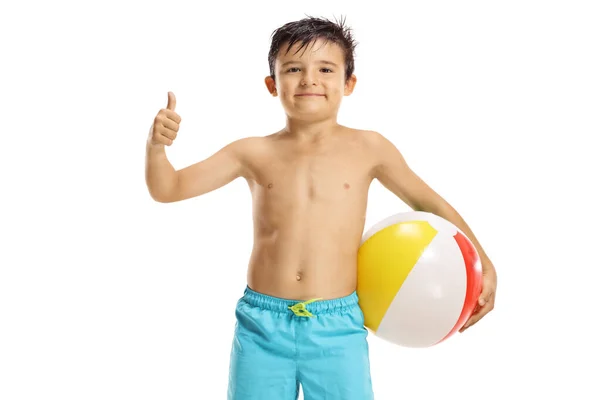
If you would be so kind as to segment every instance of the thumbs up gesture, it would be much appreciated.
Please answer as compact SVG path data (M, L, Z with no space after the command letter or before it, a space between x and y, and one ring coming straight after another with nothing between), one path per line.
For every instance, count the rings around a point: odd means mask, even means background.
M149 140L151 145L165 145L170 146L178 135L179 125L181 121L181 117L175 112L176 100L175 96L172 92L168 92L168 103L166 109L161 109L156 116L150 131L150 135Z

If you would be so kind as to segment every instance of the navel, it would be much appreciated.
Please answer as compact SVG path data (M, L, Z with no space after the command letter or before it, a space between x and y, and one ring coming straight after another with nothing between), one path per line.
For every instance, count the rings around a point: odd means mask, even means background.
M298 281L300 281L302 278L302 274L301 272L297 272L296 279Z
M270 189L274 186L272 185L274 184L270 183L266 186Z
M349 189L350 187L351 186L347 183L343 183L345 184L343 185L345 189Z

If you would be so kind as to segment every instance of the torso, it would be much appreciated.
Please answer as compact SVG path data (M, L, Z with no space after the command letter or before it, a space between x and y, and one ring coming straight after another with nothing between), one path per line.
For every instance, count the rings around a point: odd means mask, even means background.
M249 174L247 178L253 201L254 245L248 268L248 286L253 290L277 297L302 300L314 298L333 298L345 296L356 290L356 264L357 254L364 228L368 194L374 166L374 157L369 150L363 132L346 128L341 129L321 142L299 145L295 140L277 135L261 138L258 146L254 146L246 161Z

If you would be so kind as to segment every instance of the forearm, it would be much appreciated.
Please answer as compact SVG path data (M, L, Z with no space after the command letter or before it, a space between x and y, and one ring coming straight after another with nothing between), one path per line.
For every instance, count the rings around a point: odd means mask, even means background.
M177 172L167 158L164 145L151 145L149 141L146 144L146 156L145 177L147 186L150 194L153 199L159 202L167 202L171 197L177 186Z

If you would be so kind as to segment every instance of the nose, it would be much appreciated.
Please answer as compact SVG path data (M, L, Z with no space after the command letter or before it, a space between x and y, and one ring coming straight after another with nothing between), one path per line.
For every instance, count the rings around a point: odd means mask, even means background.
M314 73L307 69L303 76L302 75L301 85L305 86L312 85L316 85L317 81L315 77L314 78Z

